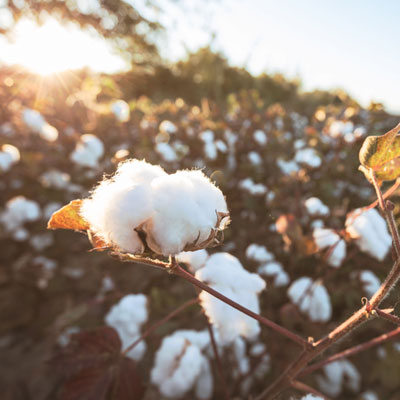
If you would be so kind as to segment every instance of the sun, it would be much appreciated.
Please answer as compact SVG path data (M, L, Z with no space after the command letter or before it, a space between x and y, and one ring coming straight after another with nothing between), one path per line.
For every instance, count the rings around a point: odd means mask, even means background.
M40 27L33 21L26 19L20 21L15 28L13 43L2 43L0 47L0 60L7 64L18 64L40 75L47 75L68 70L80 69L88 66L91 70L111 73L125 69L126 65L124 60L113 53L110 45L98 35L81 30L76 24L61 25L57 20L50 18Z

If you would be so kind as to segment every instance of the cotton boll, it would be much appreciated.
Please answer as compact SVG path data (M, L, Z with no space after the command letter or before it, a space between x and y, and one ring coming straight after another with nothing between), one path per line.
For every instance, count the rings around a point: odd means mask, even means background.
M204 145L204 152L207 159L211 160L215 160L217 157L217 148L214 142L206 142Z
M117 179L114 181L104 181L95 189L90 198L83 201L80 212L82 217L89 223L92 232L106 243L112 246L116 246L125 251L135 254L144 252L144 245L135 229L151 217L153 211L152 207L151 192L150 186L142 184L136 185L132 183L126 182L121 179Z
M198 377L197 382L195 386L195 395L197 399L204 400L211 398L213 393L213 377L211 367L209 361L205 358L203 358L203 362L200 373Z
M58 130L54 127L50 125L47 123L45 123L39 133L39 135L41 138L51 142L57 140L58 136Z
M305 149L301 149L296 152L294 160L298 163L300 164L304 164L312 168L318 168L321 164L322 163L321 159L315 150L311 148L303 148Z
M352 239L354 239L359 248L373 257L381 261L385 258L392 245L392 239L387 228L386 221L380 215L376 209L370 209L360 213L357 209L346 218L346 230Z
M221 140L217 140L215 143L215 148L216 146L217 150L223 153L226 153L228 150L228 148L226 144Z
M332 312L332 309L329 295L326 289L322 284L314 282L309 277L302 277L293 282L288 291L288 296L294 304L298 305L301 311L307 314L312 321L317 322L326 322L330 320Z
M42 251L53 244L54 240L53 235L50 233L43 233L41 234L37 234L31 237L30 239L30 243L33 248L37 251L40 252Z
M248 357L246 355L246 342L240 337L238 337L234 340L233 345L233 353L238 369L239 375L243 375L249 372L250 368L250 361Z
M174 332L172 336L176 336L181 337L185 339L192 344L198 347L201 351L205 351L210 345L210 335L207 329L202 331L188 330L182 329L184 330L178 330Z
M321 200L315 197L310 197L312 198L307 199L304 204L309 214L313 216L325 216L329 215L330 211L328 207L324 204L323 204Z
M176 257L177 262L184 263L188 265L190 269L193 273L197 271L199 269L204 266L208 257L208 252L204 249L203 249L191 252L183 252L179 253Z
M94 168L98 166L98 161L104 153L104 146L101 140L94 135L90 134L85 134L81 136L80 140L75 149L70 155L70 159L75 163L79 165Z
M333 267L339 267L342 263L346 255L346 245L344 241L340 237L337 233L330 229L319 228L315 228L313 232L313 237L318 250L322 250L329 247L328 254L327 262Z
M169 134L175 134L178 130L175 124L168 120L163 120L165 121L162 121L159 127L160 132L166 133Z
M192 344L186 339L176 335L164 338L160 348L156 353L155 364L151 372L151 380L153 384L157 385L162 395L172 398L177 398L181 397L191 390L198 382L201 375L204 380L202 374L207 367L205 365L205 358L198 347Z
M259 313L259 304L257 295L265 288L265 282L256 274L249 273L243 268L238 259L227 253L216 253L208 258L205 266L196 272L196 278L207 284L224 295L255 312ZM258 322L243 314L203 291L199 296L202 306L210 320L218 332L221 344L225 345L231 343L239 336L251 339L255 338L259 334L260 328Z
M69 174L55 169L51 169L42 174L39 178L40 183L45 187L52 187L58 189L65 189L69 186L71 178Z
M264 131L260 130L257 130L253 133L253 137L254 139L259 145L264 146L266 145L268 140L267 136Z
M363 392L361 395L361 400L379 400L379 398L375 392L368 390L370 391Z
M195 245L208 239L218 221L217 212L227 212L226 202L221 191L200 171L179 171L174 174L155 179L151 184L153 200L153 214L151 219L142 227L148 235L147 244L156 252L163 255L176 254L182 251L189 245Z
M247 247L246 252L246 257L250 259L251 260L258 262L263 263L270 261L272 261L274 258L273 254L267 250L265 246L263 246L256 244L251 244Z
M325 400L322 397L314 395L315 394L308 394L305 396L301 397L301 399L299 400Z
M266 186L262 184L256 184L251 178L247 178L245 179L240 181L239 184L239 188L240 188L255 196L262 195L266 194L267 190Z
M0 171L4 171L5 172L7 171L15 164L20 160L20 153L17 147L14 146L9 144L5 144L1 146L0 157Z
M359 373L352 363L347 360L339 360L328 364L323 367L324 372L324 376L317 376L317 381L321 390L334 398L340 394L344 385L353 392L359 391L361 384L361 377Z
M172 162L177 161L177 155L175 151L172 146L171 146L167 143L163 142L159 142L158 144L157 142L155 149L158 154L160 154L163 159L168 162Z
M286 161L282 159L277 159L277 164L283 174L287 175L291 175L299 171L300 167L299 166L295 160L292 160Z
M379 279L373 272L368 270L365 270L360 272L360 281L362 282L363 288L367 296L370 297L378 290L381 284L381 283Z
M262 159L259 153L255 152L256 151L252 151L248 153L248 158L251 164L257 166L262 164Z
M128 103L127 103L123 100L116 100L118 101L114 101L111 105L111 109L116 118L121 122L126 122L129 120L130 116L130 111Z
M113 306L105 318L106 323L117 331L121 340L123 349L125 349L135 341L140 335L141 326L148 320L147 297L141 294L135 295L131 294L122 298L119 303ZM143 356L146 349L145 343L142 341L128 352L127 356L135 360L140 360Z
M46 122L44 118L38 111L30 109L24 109L22 115L23 122L31 129L37 132L41 130L43 126Z
M281 264L277 262L273 261L268 263L261 266L257 269L258 274L273 278L273 282L275 287L280 287L288 285L290 281L289 275L285 272Z
M119 164L116 173L114 177L114 181L120 182L124 182L127 184L150 184L153 179L168 175L160 166L153 165L148 163L143 160L132 159Z
M201 140L205 143L209 143L214 141L214 134L211 130L207 130L202 132L201 132L199 136Z

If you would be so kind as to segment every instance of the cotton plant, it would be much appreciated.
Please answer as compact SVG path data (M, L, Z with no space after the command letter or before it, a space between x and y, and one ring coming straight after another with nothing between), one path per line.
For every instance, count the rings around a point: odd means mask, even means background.
M203 353L203 342L197 334L186 332L183 333L178 332L163 339L161 346L156 353L154 365L151 371L151 382L158 387L161 394L168 398L180 398L192 391L196 399L205 400L211 398L213 391L213 379L210 364L207 357Z
M319 282L314 282L310 277L301 277L293 282L289 288L287 293L291 301L299 307L300 311L306 314L314 322L326 322L330 320L332 315L332 308L329 293L323 284Z
M342 391L346 387L353 392L357 393L360 389L361 385L361 378L360 374L354 365L349 361L345 359L329 363L323 367L324 374L317 376L317 383L322 391L333 397L337 397Z
M353 239L360 250L381 261L386 257L392 245L392 238L389 233L385 219L380 216L379 212L373 208L366 211L358 209L348 215L346 221L346 232L348 233L349 237Z
M265 288L265 281L256 274L247 272L237 258L227 253L216 253L208 258L205 265L196 272L195 277L199 280L206 283L212 288L218 291L238 303L255 312L259 312L259 305L258 296ZM202 291L199 296L203 308L210 321L214 326L218 332L221 344L228 344L233 342L237 337L241 336L247 339L251 340L257 337L260 331L259 323L222 302L211 295L208 292Z
M148 307L146 295L138 294L131 294L122 298L117 304L112 307L105 317L106 324L116 330L121 341L123 350L127 350L128 348L140 335L142 325L148 320ZM137 345L128 351L127 351L126 356L135 360L139 360L143 357L146 350L146 345L144 341L140 341Z
M329 265L335 268L337 268L341 266L346 256L346 244L344 240L332 229L320 228L315 228L313 231L313 237L317 250L320 251L327 249L326 254L326 260Z

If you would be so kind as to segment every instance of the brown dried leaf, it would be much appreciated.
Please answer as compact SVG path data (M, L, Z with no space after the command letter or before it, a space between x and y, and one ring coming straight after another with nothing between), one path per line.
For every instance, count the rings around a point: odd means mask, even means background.
M84 230L89 230L90 226L79 214L79 213L83 200L78 199L71 202L54 213L49 220L47 228L50 229L61 229Z

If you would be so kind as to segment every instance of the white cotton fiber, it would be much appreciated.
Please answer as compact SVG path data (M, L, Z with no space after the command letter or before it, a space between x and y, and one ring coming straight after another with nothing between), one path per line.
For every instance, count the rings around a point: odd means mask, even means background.
M331 229L319 228L315 228L313 232L313 237L318 250L322 250L328 247L328 255L327 260L328 264L335 268L340 267L342 263L346 256L346 243L336 232Z
M206 399L212 396L212 378L207 359L202 353L199 347L180 335L174 334L163 339L161 346L156 354L155 364L151 372L151 380L153 384L157 385L162 395L171 398L180 398L194 388L198 399Z
M1 146L0 157L0 172L2 171L6 172L7 171L11 168L11 166L18 162L20 159L20 153L17 147L14 146L9 144L5 144Z
M307 277L302 277L293 282L288 291L288 295L292 302L298 306L302 312L306 313L313 322L326 322L330 320L332 313L332 309L329 295L325 287L321 283L313 282L311 278Z
M207 251L204 249L203 249L191 252L183 252L179 253L176 257L177 262L184 263L188 265L190 269L193 273L205 265L208 255Z
M94 135L90 134L85 134L80 137L80 140L77 144L75 150L71 153L70 158L73 162L77 164L82 166L94 168L98 166L98 161L104 153L104 147L103 143L99 138Z
M129 120L130 116L130 111L128 103L127 103L123 100L115 100L111 105L111 110L117 119L121 122L126 122Z
M119 303L113 306L105 318L106 323L118 332L122 345L122 350L124 350L140 337L141 326L148 320L147 300L146 296L139 294L135 295L131 294L122 298ZM144 355L146 348L145 342L141 341L132 349L127 354L127 356L135 360L140 360Z
M260 266L257 270L258 274L273 278L273 283L275 287L279 287L289 285L290 281L289 275L285 271L280 263L275 261L272 261Z
M300 164L304 164L312 168L318 168L321 164L322 162L320 157L314 148L304 148L300 149L296 152L294 160L298 163Z
M56 128L48 124L45 119L38 111L25 108L22 114L22 119L26 126L36 133L42 138L51 142L57 140L58 136L58 132Z
M379 288L381 284L381 283L378 277L371 271L367 270L362 270L364 271L361 271L359 276L363 286L364 291L368 297L372 297L372 296Z
M380 261L384 260L392 245L392 239L388 231L386 222L376 209L373 208L363 212L356 210L351 213L346 220L346 231L355 242L360 249Z
M222 192L200 171L179 171L174 174L168 175L161 167L148 164L144 161L134 160L128 160L120 165L115 175L111 179L106 179L97 186L89 199L84 200L80 215L90 224L92 231L108 245L136 254L142 253L145 245L135 229L145 232L146 236L146 243L154 252L165 256L177 254L184 250L192 248L209 238L214 228L224 228L223 224L217 227L217 212L227 212L227 206Z
M360 390L361 382L361 378L360 374L353 364L347 360L339 360L328 364L323 367L324 372L324 376L321 375L317 376L317 381L321 390L330 396L335 397L341 393L343 386L345 386L352 391L356 392Z
M237 258L227 253L217 253L209 257L204 267L196 272L196 278L206 283L214 289L242 305L257 313L259 312L259 306L258 295L265 287L265 281L256 274L250 273L244 269ZM231 343L239 336L246 338L253 339L259 334L260 330L259 323L255 320L238 311L207 293L203 291L200 295L201 304L210 320L216 329L219 335L220 343L224 345Z
M319 199L316 197L311 197L306 200L304 204L309 214L313 216L325 216L329 215L330 211L328 207Z
M261 245L255 244L251 244L247 247L246 252L246 257L250 259L251 260L258 262L266 262L274 260L274 255L266 249L266 247Z

